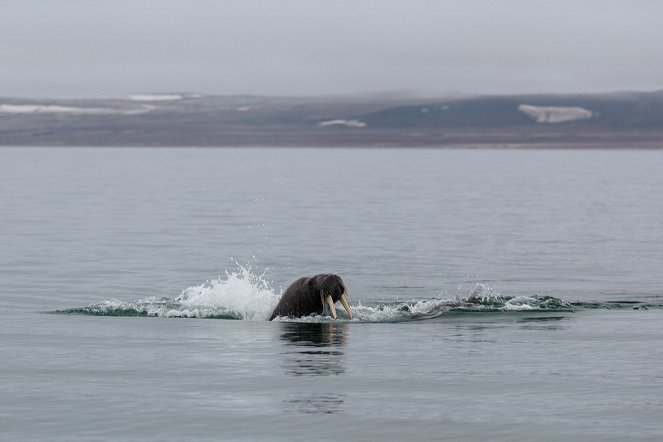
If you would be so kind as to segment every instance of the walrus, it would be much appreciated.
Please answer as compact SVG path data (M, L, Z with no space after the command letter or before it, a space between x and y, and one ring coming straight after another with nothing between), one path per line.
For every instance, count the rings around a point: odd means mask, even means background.
M321 274L310 277L302 277L293 282L284 292L279 302L273 311L269 319L270 321L279 316L297 317L306 316L314 313L319 314L323 313L326 305L329 309L331 315L335 320L337 315L334 303L340 301L344 308L349 318L352 319L352 313L347 301L347 291L342 280L338 275L332 274Z

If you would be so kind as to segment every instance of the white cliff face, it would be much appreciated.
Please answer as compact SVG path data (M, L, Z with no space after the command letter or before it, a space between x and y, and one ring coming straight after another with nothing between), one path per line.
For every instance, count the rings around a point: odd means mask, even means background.
M547 123L551 124L558 123L581 120L589 119L593 117L593 112L587 109L580 107L566 107L544 106L536 106L524 104L518 105L518 110L526 114L538 123Z

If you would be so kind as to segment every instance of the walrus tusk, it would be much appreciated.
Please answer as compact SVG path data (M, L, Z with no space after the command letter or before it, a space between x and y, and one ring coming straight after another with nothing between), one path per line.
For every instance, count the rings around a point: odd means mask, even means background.
M325 300L329 306L332 317L335 319L337 318L337 313L331 295L327 295L325 298Z
M341 296L340 301L343 306L345 310L348 315L349 319L352 319L352 312L349 306L347 299L347 294L345 293L344 292Z

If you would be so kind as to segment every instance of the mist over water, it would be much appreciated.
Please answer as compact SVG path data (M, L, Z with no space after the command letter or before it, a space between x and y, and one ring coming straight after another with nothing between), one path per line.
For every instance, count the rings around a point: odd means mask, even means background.
M663 258L662 154L655 151L550 151L307 149L4 149L0 149L0 244L0 337L3 434L11 440L255 440L334 440L349 434L359 439L550 440L657 440L663 437L661 363L663 284L659 268ZM334 272L344 277L355 318L349 321L339 308L339 321L320 316L266 322L283 289L299 276Z

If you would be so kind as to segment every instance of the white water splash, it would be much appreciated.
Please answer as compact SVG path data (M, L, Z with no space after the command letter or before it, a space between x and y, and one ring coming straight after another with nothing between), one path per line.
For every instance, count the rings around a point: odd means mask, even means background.
M226 278L213 280L201 285L187 288L175 300L182 308L174 309L167 316L174 316L180 313L197 311L201 317L207 317L225 313L234 314L245 320L266 320L277 303L279 298L264 275L256 275L248 268L238 265L239 270L230 273L226 272Z
M537 303L537 299L525 296L520 296L507 300L504 306L504 310L511 311L519 311L534 310Z
M466 300L471 303L488 304L498 301L503 298L499 291L486 285L481 283L477 283Z

